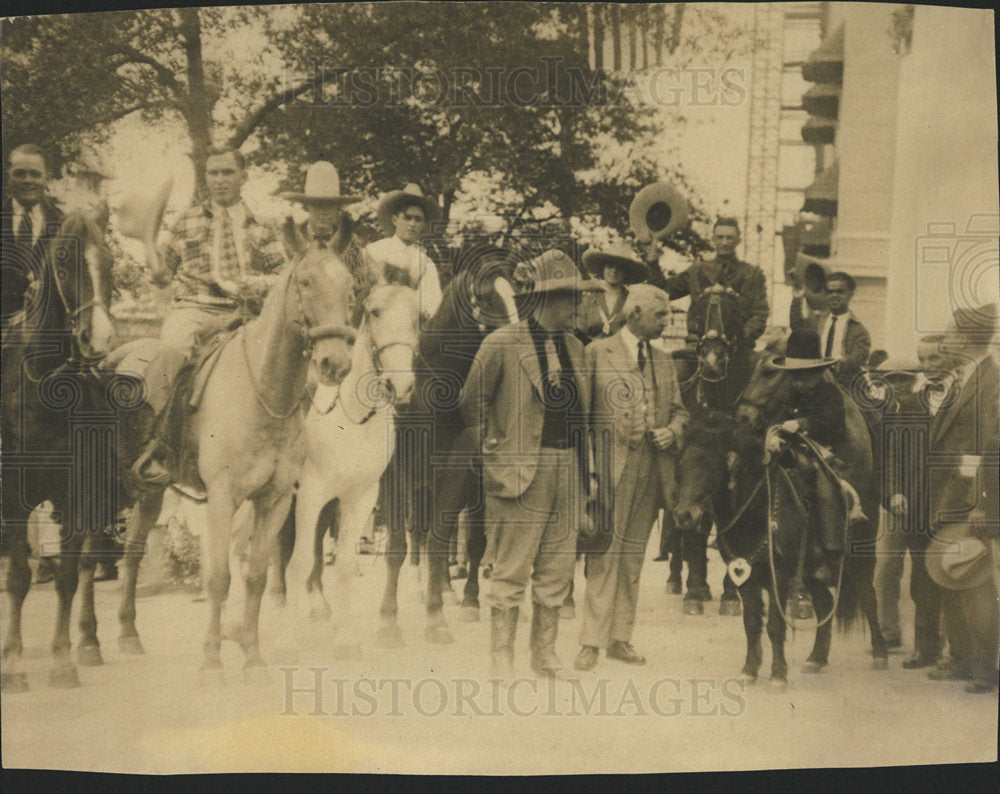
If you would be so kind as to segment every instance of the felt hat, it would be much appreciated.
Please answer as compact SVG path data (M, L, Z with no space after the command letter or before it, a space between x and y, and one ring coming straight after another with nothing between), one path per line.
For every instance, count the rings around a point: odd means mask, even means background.
M836 360L822 358L820 354L820 339L818 333L810 329L797 329L790 334L786 346L786 354L773 357L770 364L778 369L793 371L802 371L819 369L828 367L834 364Z
M649 272L648 267L636 257L632 249L620 240L603 250L595 248L591 248L584 252L582 259L584 265L596 278L603 278L603 269L607 266L614 266L622 271L624 284L633 284L643 282L648 278Z
M533 268L534 280L530 288L522 291L520 295L527 295L556 292L570 292L601 291L602 287L593 280L584 279L570 257L563 251L556 249L549 249L539 256L525 263Z
M962 523L946 525L934 534L925 554L926 566L931 577L939 586L952 590L964 590L974 588L990 580L992 576L992 559L989 549L983 541L971 535L969 525Z
M424 211L428 222L438 217L439 211L435 202L428 197L424 196L420 187L414 183L409 183L404 189L392 191L383 196L378 205L376 214L379 224L387 234L392 234L394 230L392 218L403 207L413 205L421 207Z
M321 201L334 201L341 204L348 204L360 201L361 196L341 195L339 175L334 165L326 161L318 161L310 165L306 173L305 188L303 192L283 192L279 195L288 201L305 202L312 200Z

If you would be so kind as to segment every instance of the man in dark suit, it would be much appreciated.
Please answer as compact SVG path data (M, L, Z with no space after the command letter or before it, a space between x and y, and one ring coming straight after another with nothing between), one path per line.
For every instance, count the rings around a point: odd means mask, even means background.
M10 195L4 200L2 212L2 322L4 329L14 315L24 308L26 291L31 283L39 278L46 246L57 233L61 225L63 214L46 195L49 173L44 153L36 144L26 144L11 150L8 165L8 180Z
M998 528L988 520L998 498L997 457L1000 440L1000 368L990 349L997 325L997 304L985 308L956 310L943 346L952 356L951 378L944 401L931 426L929 458L931 525L935 532L957 525L980 539L993 540ZM996 582L990 579L973 587L943 590L942 599L946 631L952 658L928 675L935 680L968 680L967 691L984 694L996 690L999 619Z
M534 606L531 634L531 666L538 675L556 677L563 666L554 650L559 621L559 610L570 589L575 564L578 530L584 514L584 491L590 489L587 429L590 396L582 343L573 335L582 292L601 288L582 279L573 261L562 251L549 250L532 262L535 278L530 293L525 296L529 318L496 330L486 337L477 353L461 393L460 408L468 424L482 429L487 547L483 558L484 576L490 580L485 599L491 608L491 649L492 675L509 680L513 673L513 645L520 604L530 581Z
M598 499L607 500L614 515L613 536L606 552L587 555L585 602L580 651L573 666L579 670L592 670L598 661L599 648L605 648L607 657L632 664L646 663L631 643L638 597L639 581L649 535L659 509L673 510L676 457L683 444L683 435L689 416L682 402L672 357L649 341L660 337L670 318L669 296L662 290L647 284L633 284L622 310L625 324L615 335L592 342L585 350L592 403L590 418L595 437L595 456L599 483L604 484Z
M823 357L835 359L833 373L838 383L851 395L851 383L868 360L871 344L870 334L849 308L857 286L852 276L844 272L834 272L827 277L824 289L828 305L828 311L805 314L803 305L804 291L796 289L790 309L790 329L813 328L820 336L820 350Z

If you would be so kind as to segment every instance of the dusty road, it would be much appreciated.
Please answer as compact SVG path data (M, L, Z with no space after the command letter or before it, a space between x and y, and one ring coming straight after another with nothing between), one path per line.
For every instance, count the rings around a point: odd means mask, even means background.
M922 672L901 669L908 648L893 653L888 672L873 672L865 634L835 635L829 671L808 677L798 670L811 648L812 632L802 631L789 643L790 685L784 692L770 688L765 677L770 655L765 637L765 670L761 682L744 688L736 678L745 653L741 619L717 615L717 601L707 605L705 616L683 616L681 597L664 595L665 563L647 563L634 645L648 656L648 666L636 669L603 658L595 671L551 686L532 677L527 664L528 624L519 627L517 647L520 682L507 690L493 690L486 680L489 623L459 624L456 606L446 607L457 642L445 647L425 643L415 569L404 569L400 620L408 647L387 651L375 645L376 613L384 577L381 557L360 556L355 603L362 614L362 658L334 661L330 628L320 626L295 667L273 666L268 684L244 685L239 650L225 645L226 680L223 686L201 684L196 673L207 608L185 592L170 592L139 599L139 627L147 653L141 657L123 656L116 648L117 582L98 583L98 607L105 666L80 669L82 688L66 691L47 687L48 651L55 601L51 585L33 587L24 612L30 692L2 698L2 748L5 767L158 773L242 771L306 771L484 773L568 773L689 771L990 761L997 757L997 697L967 695L960 684L931 683ZM568 665L577 651L578 621L562 621L557 650ZM264 613L264 654L273 659L274 613ZM912 625L912 605L904 591L904 625ZM710 569L713 585L721 580L722 565L714 559Z

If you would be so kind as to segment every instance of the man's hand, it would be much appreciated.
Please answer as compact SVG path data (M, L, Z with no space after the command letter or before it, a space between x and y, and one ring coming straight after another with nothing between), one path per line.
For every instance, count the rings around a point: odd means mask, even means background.
M781 428L782 432L789 434L793 434L799 432L801 426L798 420L788 420L782 423Z
M902 494L898 493L892 495L890 502L890 513L896 516L901 516L906 514L908 510L908 503L906 497Z
M665 450L675 443L676 439L674 432L669 428L657 428L650 431L652 441L655 447L660 450Z

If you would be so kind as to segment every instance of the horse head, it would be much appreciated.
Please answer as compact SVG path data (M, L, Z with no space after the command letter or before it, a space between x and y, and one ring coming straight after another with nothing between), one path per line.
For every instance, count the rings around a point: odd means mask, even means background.
M730 451L730 441L734 429L732 419L716 412L712 412L696 418L688 433L688 438L677 465L677 487L674 514L677 529L685 532L698 530L704 526L703 517L711 511L713 498L719 493L733 461Z
M370 346L370 351L355 351L369 354L375 378L373 388L380 392L376 397L380 403L385 398L401 405L409 404L413 390L415 378L413 364L418 342L418 330L419 310L416 291L408 286L390 284L375 288L365 301L363 322L360 336L366 339Z
M295 297L296 308L285 316L296 318L307 344L307 350L321 382L327 385L339 385L350 371L352 363L351 347L356 334L349 324L349 304L353 279L336 250L319 241L315 241L290 268L290 291Z
M766 352L758 355L749 381L737 405L736 416L747 428L756 431L761 431L770 418L776 415L789 401L791 387L790 382L783 370L778 369L771 364L772 355Z
M701 320L701 334L697 341L696 350L700 366L700 377L707 382L718 382L726 379L733 346L733 328L738 322L738 310L735 294L728 288L723 292L718 284L710 293L708 300L705 304L705 313Z
M50 243L47 254L48 272L44 279L54 287L55 299L65 315L65 321L74 338L74 354L85 360L95 360L105 357L112 349L115 342L115 328L110 314L113 256L105 238L105 233L108 217L107 204L103 203L96 210L87 212L77 211L66 216L58 233ZM43 284L42 292L46 307L53 294Z
M475 330L485 335L501 326L518 321L518 312L514 299L514 289L512 282L514 268L509 251L490 245L472 244L463 247L459 252L456 267L460 274L459 288L455 295L456 304L454 308L460 326L469 330Z

